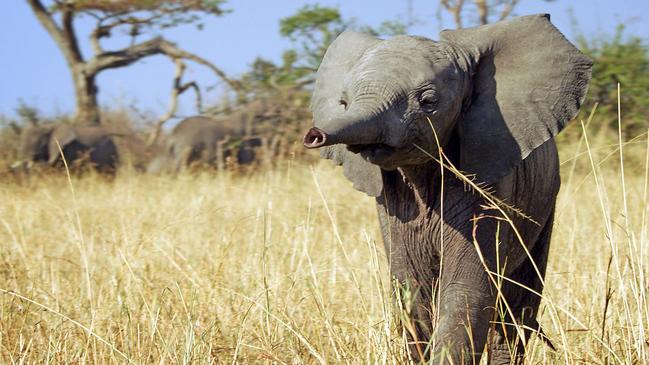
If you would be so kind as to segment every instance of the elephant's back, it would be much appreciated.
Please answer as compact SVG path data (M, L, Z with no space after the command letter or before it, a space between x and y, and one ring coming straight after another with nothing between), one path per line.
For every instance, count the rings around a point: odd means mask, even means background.
M212 118L200 116L197 116L191 117L185 119L181 122L173 129L172 134L174 136L191 136L208 135L212 136L222 134L221 130L222 130L221 126Z
M226 117L214 117L196 116L187 118L181 122L173 129L172 134L174 140L178 143L186 142L187 143L194 143L199 140L205 143L215 143L229 136L239 137L242 133L242 126L237 126L238 123L234 123Z
M76 138L82 145L90 147L100 144L110 145L114 145L112 140L111 135L103 126L97 125L81 125L74 127Z
M176 135L191 132L205 128L208 128L211 123L212 125L212 119L207 117L201 116L195 116L186 118L180 122L174 127L172 131L172 135Z

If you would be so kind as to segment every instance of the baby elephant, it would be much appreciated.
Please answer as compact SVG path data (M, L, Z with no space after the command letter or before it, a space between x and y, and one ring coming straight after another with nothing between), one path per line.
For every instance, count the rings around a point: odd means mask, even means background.
M321 148L321 155L338 163L355 188L376 198L383 238L399 293L410 293L401 301L407 308L410 354L417 360L433 363L476 364L485 353L490 364L520 363L531 331L540 331L536 318L542 291L554 215L555 202L560 183L558 153L553 139L577 113L587 91L592 63L553 26L548 15L532 15L474 28L442 32L440 41L404 35L383 41L362 33L344 32L330 45L318 70L312 101L314 125L303 138L306 148ZM476 192L478 185L488 192Z
M71 125L59 123L50 123L39 125L31 125L25 128L21 134L18 153L21 160L19 163L26 163L30 165L39 162L46 163L52 166L64 166L61 157L61 150L68 165L72 166L86 158L88 162L100 172L114 173L119 160L116 146L112 138L113 134L109 133L104 127L96 125Z

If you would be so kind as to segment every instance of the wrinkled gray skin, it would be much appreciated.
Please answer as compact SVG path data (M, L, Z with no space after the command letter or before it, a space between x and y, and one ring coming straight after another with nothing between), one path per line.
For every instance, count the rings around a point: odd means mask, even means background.
M227 148L230 144L236 144L236 159L239 164L248 164L254 161L255 156L254 148L260 145L259 139L246 137L245 127L243 123L235 123L226 117L211 118L199 116L195 116L183 120L174 128L162 153L153 160L148 167L147 171L151 173L168 172L176 172L196 161L200 161L205 164L217 164L217 146L221 142L225 158L229 155L231 149Z
M553 138L577 113L590 79L591 61L572 46L550 22L548 15L531 15L477 28L442 32L440 42L408 35L383 40L347 30L329 48L318 71L312 104L315 126L303 137L306 148L322 148L322 156L342 165L345 175L357 189L375 197L392 275L412 295L410 320L416 332L410 334L412 358L439 363L477 363L484 352L492 364L520 363L530 331L519 337L511 322L537 330L536 316L541 298L508 279L541 293L543 283L531 261L535 263L541 278L545 272L553 220L555 202L560 183L557 151ZM527 254L500 210L492 209L484 197L470 189L449 170L440 171L440 164L430 159L440 155L435 135L452 165L489 187L495 196L527 214L533 221L506 209L531 256ZM505 277L501 290L515 318L494 316L497 291L486 268Z
M83 158L87 158L87 162L91 163L98 171L111 173L115 172L119 160L116 146L110 133L103 126L87 125L50 124L30 125L21 132L18 155L22 163L26 163L30 165L34 163L46 163L52 166L63 166L60 149L69 166L73 166Z

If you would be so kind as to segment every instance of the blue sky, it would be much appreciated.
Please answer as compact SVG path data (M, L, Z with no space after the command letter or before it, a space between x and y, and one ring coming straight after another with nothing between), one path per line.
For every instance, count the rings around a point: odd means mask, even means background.
M25 2L17 0L6 1L5 10L0 13L0 106L0 114L13 116L19 98L38 106L48 115L73 111L74 100L71 80L63 58L53 42L33 16ZM301 7L317 1L287 0L229 0L225 6L233 11L222 18L210 18L201 32L194 27L184 27L163 33L167 38L188 50L200 55L235 76L245 71L257 55L277 61L283 51L292 44L279 36L279 19L292 14ZM536 0L522 0L515 13L519 15L547 12L551 14L553 23L570 39L574 39L575 33L571 18L577 20L579 30L588 36L613 33L617 25L623 22L627 27L626 34L647 37L649 33L649 0L558 0L551 2ZM174 67L168 59L157 55L128 68L102 72L99 77L100 101L104 106L125 106L134 105L155 115L163 113L167 106L172 75ZM319 4L339 8L344 18L355 18L358 23L376 25L388 19L405 19L407 9L406 0L319 0ZM410 33L436 39L440 29L453 27L449 16L437 17L437 0L412 0L413 13L420 23L410 29ZM203 86L214 86L218 81L211 72L197 65L191 65L186 73L186 80L195 79ZM93 24L82 18L76 25L84 34L82 41L84 54L90 54L85 35ZM194 114L192 99L189 95L181 101L179 114ZM107 49L125 45L124 39L115 38L105 43ZM205 96L206 102L213 102L219 97L217 90Z

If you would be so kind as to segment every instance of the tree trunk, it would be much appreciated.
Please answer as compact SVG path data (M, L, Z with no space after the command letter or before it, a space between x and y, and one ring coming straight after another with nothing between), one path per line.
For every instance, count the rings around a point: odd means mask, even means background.
M75 13L71 7L63 7L61 10L61 25L56 24L51 11L44 7L40 0L28 0L28 3L39 21L52 38L61 51L71 72L75 91L76 101L75 122L80 123L88 123L99 124L99 110L97 100L96 71L92 70L88 71L86 62L85 62L78 44L76 32L74 26Z
M484 25L488 24L488 19L489 7L487 3L487 0L476 0L475 2L478 9L479 21L480 25Z
M96 75L94 74L88 75L83 69L84 64L79 64L72 68L73 82L74 84L76 103L75 122L82 124L100 124L100 114L97 99L97 95L98 89L96 83Z

